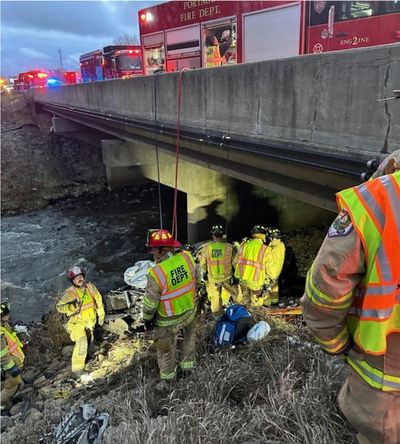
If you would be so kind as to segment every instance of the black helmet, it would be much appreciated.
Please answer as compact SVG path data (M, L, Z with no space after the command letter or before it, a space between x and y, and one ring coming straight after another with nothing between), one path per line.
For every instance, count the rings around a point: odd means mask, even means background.
M215 225L211 227L210 234L213 236L222 237L224 233L224 229L223 226L219 225Z
M270 239L281 239L281 231L277 228L269 228L267 234Z
M10 312L9 306L7 302L2 302L0 305L0 316L5 316L9 314Z
M266 233L266 228L264 226L260 225L257 225L253 227L251 231L251 235L257 234L261 234L265 235Z

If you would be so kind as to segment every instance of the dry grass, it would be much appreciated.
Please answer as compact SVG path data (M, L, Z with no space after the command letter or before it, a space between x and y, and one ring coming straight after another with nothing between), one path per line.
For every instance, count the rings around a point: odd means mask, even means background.
M43 365L43 361L55 354L59 354L64 346L72 343L63 325L65 321L59 313L52 311L46 317L43 324L39 324L33 330L30 342L31 344L28 348L26 356L26 365L39 368Z
M154 358L134 364L129 373L123 376L124 382L96 402L98 408L108 411L111 415L112 427L108 430L104 442L109 443L155 444L184 443L249 443L327 444L352 442L352 433L339 413L336 400L337 390L343 377L340 366L333 365L332 360L315 347L302 345L307 337L301 325L289 325L279 320L270 320L274 332L265 340L252 346L233 350L218 350L210 355L206 341L201 341L199 367L190 378L178 381L164 398L154 389L155 365ZM203 325L199 335L204 339L209 328ZM288 329L296 341L288 341Z

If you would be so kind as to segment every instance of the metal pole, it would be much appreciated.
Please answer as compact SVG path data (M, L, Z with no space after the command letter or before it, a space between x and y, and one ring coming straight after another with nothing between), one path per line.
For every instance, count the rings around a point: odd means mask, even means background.
M60 67L62 72L64 71L63 66L62 53L61 49L58 49L59 56L60 62Z

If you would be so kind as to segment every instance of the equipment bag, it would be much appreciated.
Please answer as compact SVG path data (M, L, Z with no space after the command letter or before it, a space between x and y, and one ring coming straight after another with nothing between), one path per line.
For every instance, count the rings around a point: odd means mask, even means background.
M255 321L253 317L243 305L235 304L227 307L225 313L218 319L214 332L213 337L215 345L221 347L234 345L242 343L246 341L248 331L255 325Z

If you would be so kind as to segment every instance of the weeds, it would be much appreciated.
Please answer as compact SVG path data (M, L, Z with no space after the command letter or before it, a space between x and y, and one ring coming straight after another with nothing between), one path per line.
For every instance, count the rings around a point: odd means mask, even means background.
M336 401L336 390L339 382L337 372L331 364L331 359L313 347L302 347L287 341L288 330L303 342L308 337L301 325L288 326L284 321L272 321L273 333L262 342L234 350L216 350L213 354L207 353L206 327L203 322L199 334L202 339L199 351L202 356L198 367L191 378L176 382L170 393L160 396L154 393L154 380L149 382L149 367L141 362L135 364L130 377L139 376L134 386L129 381L129 390L116 390L108 395L108 409L112 419L112 425L105 437L105 443L162 444L201 443L220 444L237 443L338 444L351 442L351 432L339 413Z

